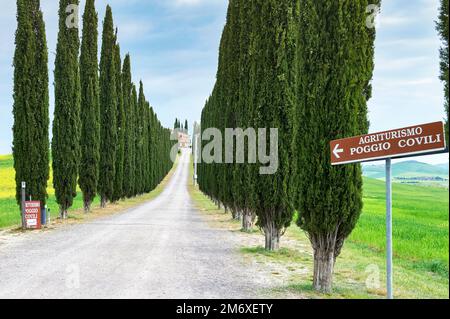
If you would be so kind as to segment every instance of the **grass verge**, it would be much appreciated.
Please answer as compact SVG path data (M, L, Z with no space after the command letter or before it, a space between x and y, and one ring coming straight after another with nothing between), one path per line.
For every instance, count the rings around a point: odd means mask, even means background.
M262 247L264 240L260 232L242 233L240 222L232 220L230 215L220 210L190 181L188 188L193 201L212 227L229 230L236 236L243 257L253 264L257 265L259 272L273 282L276 287L271 291L271 297L280 298L382 299L386 296L385 279L384 228L384 199L382 193L382 185L378 181L366 180L364 198L365 210L354 233L346 243L335 267L333 294L319 294L312 289L313 256L311 246L304 232L294 225L289 228L281 241L282 248L276 252L268 252ZM411 299L449 298L448 257L448 195L437 190L424 188L398 184L394 189L394 212L398 212L394 219L394 226L401 230L394 231L394 246L396 253L394 257L394 289L396 298ZM413 232L425 225L436 228L427 229L431 232L423 243ZM421 201L414 207L413 201ZM447 228L446 232L435 231ZM409 236L398 235L409 232Z

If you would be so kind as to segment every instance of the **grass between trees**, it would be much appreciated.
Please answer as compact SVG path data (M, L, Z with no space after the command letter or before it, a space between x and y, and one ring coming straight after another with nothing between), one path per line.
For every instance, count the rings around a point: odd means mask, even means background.
M294 225L289 228L284 236L282 248L274 252L266 251L263 246L264 238L258 230L249 233L241 232L241 223L231 219L230 215L221 210L189 181L189 190L194 202L212 226L230 230L239 238L241 252L246 259L261 266L261 271L278 283L272 293L274 297L317 298L384 298L386 293L385 286L385 220L384 183L376 180L364 178L364 209L358 224L347 242L335 266L333 290L331 294L318 293L312 289L313 252L308 239L303 231ZM449 252L449 234L448 221L449 211L448 190L437 188L395 184L393 191L394 200L393 205L394 217L394 289L396 298L448 298L449 294L448 260Z
M89 219L112 214L120 212L126 209L156 198L164 189L167 183L178 165L178 159L169 173L164 179L152 192L125 200L121 200L114 204L109 205L106 209L100 209L100 201L98 196L94 199L92 212L89 214L84 214L83 205L83 200L80 189L77 189L77 195L74 200L74 204L70 209L69 222L77 222ZM20 215L20 210L15 199L15 187L13 161L12 155L0 155L0 228L15 227L19 227L21 222ZM52 176L50 171L50 177L48 190L49 198L47 202L51 212L51 217L53 221L62 222L57 220L59 213L59 209L55 198L51 180Z

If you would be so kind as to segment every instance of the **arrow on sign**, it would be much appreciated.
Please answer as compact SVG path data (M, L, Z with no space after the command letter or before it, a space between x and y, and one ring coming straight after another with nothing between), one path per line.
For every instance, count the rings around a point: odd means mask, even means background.
M340 157L340 155L339 154L344 152L344 150L340 148L339 149L340 144L336 144L335 149L334 147L333 153L335 156L335 157L339 159Z

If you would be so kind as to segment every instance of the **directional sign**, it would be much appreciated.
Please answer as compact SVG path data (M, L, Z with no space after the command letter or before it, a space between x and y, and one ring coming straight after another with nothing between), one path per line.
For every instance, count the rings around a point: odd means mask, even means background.
M378 160L389 158L396 158L412 156L424 155L446 150L446 144L444 132L444 122L431 123L365 135L336 140L330 143L331 149L331 161L332 165L337 165Z
M41 227L41 205L40 201L26 201L25 204L25 222L26 228L31 229L40 229Z

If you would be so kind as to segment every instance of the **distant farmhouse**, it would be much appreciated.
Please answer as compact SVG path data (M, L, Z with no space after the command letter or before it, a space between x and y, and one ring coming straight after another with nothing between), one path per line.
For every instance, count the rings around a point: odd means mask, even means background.
M191 141L190 137L188 133L184 131L177 131L178 139L179 148L189 148L191 145Z

